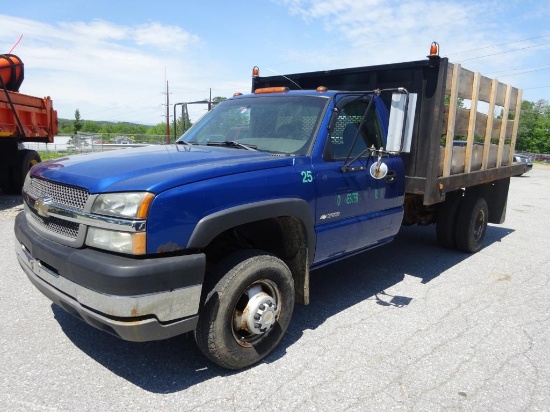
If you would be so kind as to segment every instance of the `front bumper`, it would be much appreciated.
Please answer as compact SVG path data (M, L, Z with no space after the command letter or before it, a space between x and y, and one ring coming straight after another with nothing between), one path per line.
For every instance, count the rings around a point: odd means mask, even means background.
M193 330L196 326L206 257L202 254L143 259L127 258L89 249L76 249L61 245L41 237L28 225L23 212L16 217L15 227L17 256L21 266L33 284L46 296L59 306L93 326L129 341L147 341L164 339Z

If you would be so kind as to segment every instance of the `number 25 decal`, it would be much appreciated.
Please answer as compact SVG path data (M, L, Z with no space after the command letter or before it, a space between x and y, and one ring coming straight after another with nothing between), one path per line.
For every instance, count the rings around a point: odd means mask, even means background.
M312 173L311 171L302 171L301 173L302 179L302 183L309 183L313 182L313 178Z

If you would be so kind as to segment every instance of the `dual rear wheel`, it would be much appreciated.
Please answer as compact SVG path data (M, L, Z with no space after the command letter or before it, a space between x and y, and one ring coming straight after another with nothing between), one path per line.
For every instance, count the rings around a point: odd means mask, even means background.
M473 195L462 196L458 194L451 194L440 208L436 223L436 237L441 246L448 248L455 248L467 253L476 253L481 247L485 237L488 221L488 207L484 198Z

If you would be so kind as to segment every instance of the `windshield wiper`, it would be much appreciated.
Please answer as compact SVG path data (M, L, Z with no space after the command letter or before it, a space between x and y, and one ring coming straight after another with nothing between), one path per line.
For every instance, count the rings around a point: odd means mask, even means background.
M240 143L236 141L210 141L212 142L207 142L207 146L223 146L242 149L254 151L257 151L257 146L253 145L248 145Z

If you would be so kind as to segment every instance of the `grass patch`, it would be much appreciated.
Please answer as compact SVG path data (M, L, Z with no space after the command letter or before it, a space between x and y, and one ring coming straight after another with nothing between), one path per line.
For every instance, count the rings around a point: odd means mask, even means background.
M53 151L38 151L39 155L42 161L43 161L60 158L68 155L66 154L68 153L64 153Z

